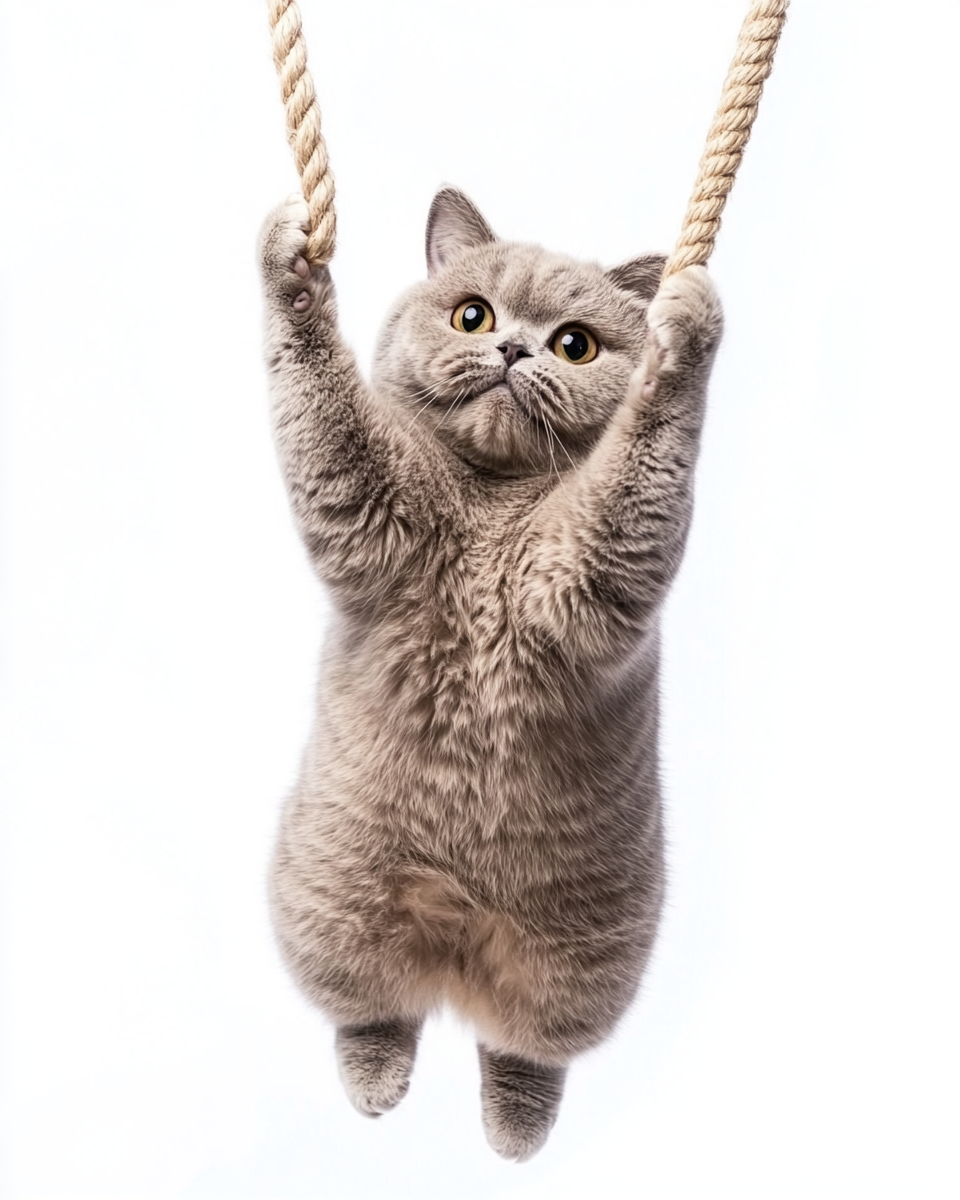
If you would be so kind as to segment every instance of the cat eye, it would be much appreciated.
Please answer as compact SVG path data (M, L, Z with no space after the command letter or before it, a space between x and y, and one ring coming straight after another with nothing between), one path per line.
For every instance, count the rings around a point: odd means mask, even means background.
M454 312L451 323L455 329L461 332L473 334L487 333L494 328L494 315L492 309L483 301L477 298L472 298L460 304Z
M553 353L563 360L578 365L587 363L596 358L600 347L593 335L587 330L578 326L566 326L557 333L553 340L552 347Z

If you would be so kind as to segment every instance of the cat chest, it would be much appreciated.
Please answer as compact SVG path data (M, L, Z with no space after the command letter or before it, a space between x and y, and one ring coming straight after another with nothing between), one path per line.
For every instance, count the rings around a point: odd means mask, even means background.
M352 684L364 693L372 710L389 710L389 725L415 738L428 738L452 731L473 741L487 742L491 722L505 729L523 725L532 714L542 710L546 697L557 694L556 668L533 643L518 618L520 606L517 582L508 565L491 554L471 556L463 554L445 568L416 582L385 620L358 632L353 642Z
M504 829L518 842L541 840L544 815L582 836L582 811L590 809L590 829L603 830L603 812L618 809L618 796L644 773L635 693L612 698L583 667L575 672L558 650L537 642L523 626L514 576L490 564L486 580L464 569L429 580L431 585L391 606L383 605L377 621L343 628L329 652L317 747L317 777L327 795L347 798L361 825L375 814L389 823L393 844L419 848L440 862L455 849L459 860L481 854Z
M522 639L505 598L486 594L461 597L447 607L426 607L411 619L406 629L387 651L398 698L417 712L425 705L438 716L448 719L456 714L477 716L486 711L502 711L528 693L533 682L523 664Z

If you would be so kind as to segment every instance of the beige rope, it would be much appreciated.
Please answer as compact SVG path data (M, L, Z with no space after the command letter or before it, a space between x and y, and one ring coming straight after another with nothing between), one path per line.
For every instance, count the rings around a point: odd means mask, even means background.
M314 266L329 262L335 250L336 218L333 204L335 188L320 124L320 113L312 78L307 68L307 56L299 10L294 0L267 0L273 41L273 57L280 78L282 99L285 106L288 141L293 149L296 165L302 181L302 188L310 213L310 231L307 242L306 256Z
M664 269L663 280L688 265L705 263L711 254L720 225L720 219L756 115L764 81L770 73L774 55L785 20L789 0L759 0L754 3L743 24L734 58L723 87L718 112L709 131L697 178L677 244Z
M688 265L706 263L713 249L723 210L756 116L763 85L772 68L773 58L786 17L789 0L756 0L743 23L735 55L722 90L718 112L708 133L707 142L677 244L664 269L663 280ZM295 0L267 0L273 39L274 60L280 79L288 133L311 218L306 255L314 265L329 262L335 250L336 218L333 205L334 183L320 126L320 113L312 78L309 72L301 18Z

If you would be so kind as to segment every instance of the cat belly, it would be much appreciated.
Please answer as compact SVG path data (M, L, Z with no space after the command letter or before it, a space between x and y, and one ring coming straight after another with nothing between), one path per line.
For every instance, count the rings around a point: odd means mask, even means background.
M505 702L515 689L459 676L448 712L442 694L420 704L417 694L394 695L390 706L370 686L373 668L343 670L334 662L300 784L285 810L273 874L274 917L287 963L305 993L340 1025L418 1017L446 1002L473 1023L490 1047L545 1062L563 1062L606 1037L633 997L654 938L664 880L652 705L632 692L572 721L573 704L535 705L528 689L515 706Z
M416 1019L446 1003L475 1025L483 1041L492 1048L559 1064L606 1038L631 1001L653 942L663 890L659 817L645 829L622 830L618 856L588 846L571 831L548 838L531 830L483 841L461 816L460 828L468 834L458 849L426 818L387 825L368 811L361 820L351 803L300 796L288 808L273 870L274 914L279 939L290 969L306 994L338 1024L359 1024L402 1017Z
M353 874L346 889L339 871L324 879L316 875L307 889L279 863L274 882L276 926L288 964L305 994L339 1024L361 1024L397 1018L418 1019L446 1003L476 1027L482 1040L492 1048L559 1065L606 1038L633 998L654 937L660 895L648 895L644 906L629 905L614 913L597 908L564 923L562 910L550 915L501 912L483 905L451 874L424 869L403 871L388 878L372 871L365 881Z

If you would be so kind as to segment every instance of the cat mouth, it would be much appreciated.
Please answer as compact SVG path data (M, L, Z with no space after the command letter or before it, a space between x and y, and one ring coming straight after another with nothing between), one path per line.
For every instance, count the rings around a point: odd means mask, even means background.
M488 403L495 410L505 416L509 409L526 421L542 424L544 419L536 404L531 404L529 395L524 394L529 390L521 386L515 386L508 374L491 382L483 381L466 395L454 402L454 406L465 408L479 401Z
M529 402L528 398L524 396L521 389L512 386L508 376L498 384L492 391L499 391L509 396L516 408L525 419L542 425L542 415Z
M469 398L469 402L480 399L487 401L496 410L500 410L501 414L506 415L506 410L511 410L524 420L543 427L542 415L535 410L517 389L510 385L509 379L504 379L490 387L482 389Z
M467 395L461 402L464 406L471 405L478 401L486 400L498 408L505 401L520 409L525 416L530 416L527 406L518 396L507 380L502 379L492 384L481 385Z
M519 393L511 384L508 376L485 390L483 394L492 397L501 397L508 396L526 417L536 420L536 414L531 411L527 403Z

